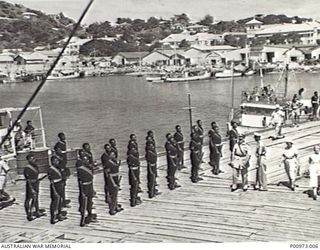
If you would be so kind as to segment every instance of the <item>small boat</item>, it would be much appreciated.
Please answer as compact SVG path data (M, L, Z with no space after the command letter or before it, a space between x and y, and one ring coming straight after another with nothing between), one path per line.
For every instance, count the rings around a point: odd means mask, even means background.
M251 76L257 73L256 72L255 70L250 70L244 73L245 76Z
M166 74L164 73L152 73L147 75L146 76L146 81L151 82L163 82Z
M47 79L48 80L64 80L69 79L80 78L80 73L72 70L65 70L61 71L57 71L52 73Z
M212 77L212 76L211 72L205 71L185 71L183 72L182 72L170 74L166 77L164 79L165 82L178 82L193 81L211 79Z
M215 75L216 78L225 78L240 77L242 76L242 73L236 72L231 71L233 70L225 70L221 72L217 72Z

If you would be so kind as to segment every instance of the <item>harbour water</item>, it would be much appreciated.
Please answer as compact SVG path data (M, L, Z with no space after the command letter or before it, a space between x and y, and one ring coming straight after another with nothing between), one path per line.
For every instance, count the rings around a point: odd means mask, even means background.
M158 147L162 152L165 139L165 133L174 132L175 125L180 124L183 128L185 137L189 138L189 117L188 110L182 109L188 105L187 93L192 94L193 117L194 122L198 119L202 119L205 130L209 129L211 121L216 121L224 134L231 105L231 79L198 81L194 82L154 84L146 82L144 78L125 76L111 76L102 78L88 78L63 81L51 81L47 83L39 94L32 106L42 106L48 146L53 146L57 139L56 134L62 131L66 133L69 147L74 148L79 147L85 142L90 142L97 158L103 151L103 145L111 138L116 138L122 159L125 153L130 133L136 133L142 154L144 153L144 148L146 132L151 129L155 132ZM39 83L29 83L0 85L0 107L22 107L26 102ZM302 73L298 74L290 74L289 85L289 97L301 88L305 88L304 98L311 98L313 92L319 90L319 80L320 74L311 74ZM259 76L235 78L235 106L237 107L241 100L241 91L246 90L252 90L254 86L259 86L260 82ZM269 74L264 77L265 84L278 82L279 74Z

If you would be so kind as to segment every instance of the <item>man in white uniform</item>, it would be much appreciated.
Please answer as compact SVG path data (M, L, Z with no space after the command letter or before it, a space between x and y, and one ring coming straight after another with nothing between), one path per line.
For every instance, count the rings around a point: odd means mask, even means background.
M7 163L4 159L3 160L1 154L0 157L0 208L1 206L2 208L1 203L4 202L14 201L14 198L11 198L9 194L5 192L5 187L6 183L7 175L10 169Z
M274 135L270 137L274 140L284 138L284 135L282 135L282 129L284 122L284 113L281 109L279 105L277 103L275 111L272 113L271 118L272 116L270 124L271 125L275 127Z
M320 175L320 147L319 145L315 145L313 149L314 149L314 153L309 157L309 165L310 183L310 188L312 188L313 194L313 199L316 200L317 200L317 193L319 185L319 179L318 179Z
M298 150L293 146L294 142L291 140L287 140L286 143L286 147L283 154L283 161L285 169L289 179L289 185L292 191L296 190L295 189L295 183L297 172L298 167L299 165L298 154Z

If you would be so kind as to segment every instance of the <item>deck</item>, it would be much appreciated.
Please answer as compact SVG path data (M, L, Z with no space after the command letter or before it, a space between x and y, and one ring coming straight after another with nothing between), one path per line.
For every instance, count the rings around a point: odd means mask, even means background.
M10 185L8 191L17 198L17 204L0 211L0 242L56 242L69 243L112 242L253 242L280 241L314 241L320 238L320 218L319 202L309 198L304 191L308 190L308 179L302 178L296 183L300 186L294 192L282 185L278 186L277 183L288 180L283 168L279 167L282 151L285 145L283 140L272 141L266 138L273 132L267 131L262 133L265 142L268 147L268 179L269 183L268 192L261 192L250 189L246 192L239 190L230 193L231 175L231 168L227 165L229 157L228 146L224 146L224 155L221 166L224 173L218 176L213 176L210 171L211 167L206 163L202 164L201 174L204 180L196 184L191 183L189 178L190 172L189 151L185 156L187 169L178 172L179 183L183 186L175 191L168 191L165 178L166 166L165 157L161 156L158 161L159 171L159 190L163 193L153 199L148 199L146 190L146 164L142 161L142 187L144 191L141 195L143 202L140 206L133 208L129 207L129 189L127 177L127 166L123 164L121 171L123 176L122 185L122 190L119 195L119 201L123 206L125 210L113 217L108 214L107 206L104 202L103 179L102 173L95 175L94 185L98 195L94 200L95 211L98 215L98 222L83 228L79 227L80 216L78 210L78 187L75 177L71 177L67 185L67 197L72 200L71 206L68 210L68 219L55 225L49 223L49 215L28 223L25 217L23 205L24 195L24 183L19 181L17 185ZM300 151L300 158L303 170L307 167L307 157L312 151L312 146L319 142L320 136L319 121L306 123L297 128L285 128L284 132L287 138L293 139ZM49 185L47 179L41 183L40 200L40 205L49 212ZM208 148L204 147L204 160L208 162ZM254 148L253 136L247 138L247 142ZM250 171L249 180L253 181L254 171Z

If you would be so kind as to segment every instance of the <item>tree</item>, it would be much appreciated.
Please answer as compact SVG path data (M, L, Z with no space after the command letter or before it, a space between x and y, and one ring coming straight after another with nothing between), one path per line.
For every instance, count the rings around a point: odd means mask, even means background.
M132 22L133 21L129 18L126 18L118 17L116 23L119 24L126 23L131 24Z
M202 25L210 26L213 22L214 21L213 16L212 16L208 14L198 23Z
M297 44L301 43L301 35L300 35L296 33L291 33L287 35L286 40L289 43L293 44Z
M146 26L146 22L144 20L140 19L134 19L132 23L132 28L135 32L139 32L143 30Z
M227 45L239 47L245 47L246 43L246 36L238 36L230 35L226 35L224 39L225 39L225 44Z
M286 36L285 36L281 34L273 34L269 39L270 43L273 44L284 44L286 40Z
M190 47L190 43L185 39L184 39L180 42L179 47L180 48L186 48Z
M147 21L147 25L149 29L155 28L159 26L159 21L158 19L154 17L150 17Z

